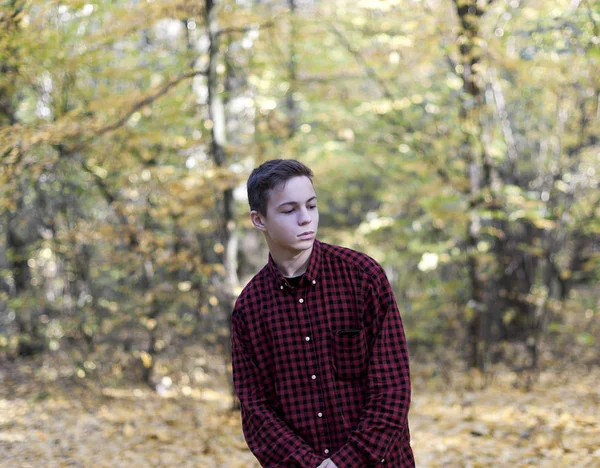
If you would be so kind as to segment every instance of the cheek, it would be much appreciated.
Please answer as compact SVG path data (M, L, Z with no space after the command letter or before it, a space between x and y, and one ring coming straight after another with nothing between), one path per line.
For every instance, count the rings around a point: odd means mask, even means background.
M286 235L292 232L292 230L296 224L296 220L295 216L289 216L281 220L279 227L280 232L281 232Z

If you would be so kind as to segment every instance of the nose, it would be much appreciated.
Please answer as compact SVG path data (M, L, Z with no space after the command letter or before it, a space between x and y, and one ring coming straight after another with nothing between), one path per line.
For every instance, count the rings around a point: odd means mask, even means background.
M299 210L299 217L298 221L300 225L305 225L309 224L313 220L312 219L309 212L306 208L303 208Z

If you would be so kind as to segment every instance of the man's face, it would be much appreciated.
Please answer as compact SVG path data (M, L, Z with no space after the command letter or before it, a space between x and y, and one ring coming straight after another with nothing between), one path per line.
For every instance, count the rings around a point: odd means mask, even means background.
M317 233L319 218L316 195L312 184L309 178L304 176L300 176L289 179L285 184L280 184L270 191L267 207L266 217L253 212L253 221L258 217L262 225L254 224L265 233L271 249L276 249L281 252L286 251L292 254L311 248Z

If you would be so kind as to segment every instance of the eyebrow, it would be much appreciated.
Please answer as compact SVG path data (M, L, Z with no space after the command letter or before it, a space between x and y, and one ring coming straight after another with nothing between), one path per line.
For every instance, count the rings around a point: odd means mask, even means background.
M298 203L299 202L292 201L288 201L280 204L277 208L280 208L286 205L297 205ZM314 201L318 198L315 196L313 196L304 203L308 203L312 201Z

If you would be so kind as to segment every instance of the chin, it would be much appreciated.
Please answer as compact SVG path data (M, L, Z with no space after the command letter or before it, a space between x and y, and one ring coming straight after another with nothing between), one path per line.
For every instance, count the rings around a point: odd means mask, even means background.
M290 248L293 249L302 251L312 247L313 244L315 239L314 240L314 237L310 239L298 239L294 242L289 245Z
M302 250L306 250L307 249L312 248L314 242L314 238L306 240L303 240L298 244Z

